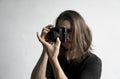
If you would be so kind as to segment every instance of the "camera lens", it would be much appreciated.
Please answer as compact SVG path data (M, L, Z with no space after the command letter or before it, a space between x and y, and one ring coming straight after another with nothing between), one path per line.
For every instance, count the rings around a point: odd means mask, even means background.
M63 27L57 27L50 29L50 30L46 36L46 40L56 42L57 37L59 37L61 42L66 42L66 38L67 30Z
M56 42L57 37L60 37L60 34L58 32L54 31L52 31L48 32L48 34L46 36L46 40L47 40L51 41Z

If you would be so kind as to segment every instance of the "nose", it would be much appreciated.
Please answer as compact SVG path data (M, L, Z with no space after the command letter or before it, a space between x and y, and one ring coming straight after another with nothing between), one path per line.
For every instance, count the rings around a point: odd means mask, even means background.
M69 41L70 39L70 34L67 34L66 40Z

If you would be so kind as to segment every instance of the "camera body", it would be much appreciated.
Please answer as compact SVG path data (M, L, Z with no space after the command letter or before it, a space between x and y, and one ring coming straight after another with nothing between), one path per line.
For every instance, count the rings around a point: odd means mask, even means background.
M50 28L50 31L47 33L46 38L48 40L54 42L56 42L57 37L59 37L60 41L62 42L66 42L67 33L67 29L63 27L57 26L53 28Z

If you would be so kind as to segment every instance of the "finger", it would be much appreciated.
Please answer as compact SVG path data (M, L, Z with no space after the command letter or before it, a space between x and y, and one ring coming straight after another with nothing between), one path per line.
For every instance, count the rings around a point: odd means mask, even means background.
M53 25L49 24L49 25L45 27L49 29L53 28Z
M42 43L43 43L44 39L41 37L39 32L36 32L38 40Z
M57 37L56 44L57 47L60 47L61 42L59 38L60 37Z
M49 33L47 32L51 30L47 28L43 28L42 31L42 33L46 33L44 34Z
M44 31L49 31L51 29L49 29L45 27L44 26L43 31L46 30Z
M46 46L50 45L45 41L45 39L40 36L39 32L36 32L38 40L44 45Z
M45 37L50 30L52 27L53 29L53 25L49 25L47 26L42 29L42 32L41 37L45 38Z
M44 26L43 30L50 31L51 28L53 28L53 25L49 25L45 27Z
M40 36L39 32L36 32L37 37L40 42Z
M47 33L51 30L47 28L43 28L41 36L43 38L45 38L47 34Z

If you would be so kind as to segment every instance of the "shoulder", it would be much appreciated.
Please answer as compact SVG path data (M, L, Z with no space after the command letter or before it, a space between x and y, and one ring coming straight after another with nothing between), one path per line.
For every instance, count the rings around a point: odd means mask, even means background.
M101 73L102 69L102 63L101 59L95 54L91 53L87 56L86 57L83 61L83 65L82 63L83 68L85 68L85 71L89 71L93 73L98 73L99 71L99 75Z
M89 55L87 57L85 62L87 63L85 64L95 64L93 63L97 64L101 64L102 62L100 58L95 54L91 53L89 53Z
M100 79L101 74L102 70L102 62L100 58L96 55L92 53L90 53L83 61L82 67L81 71L82 70L80 77L80 78L84 79ZM89 77L90 78L88 78L88 77Z

